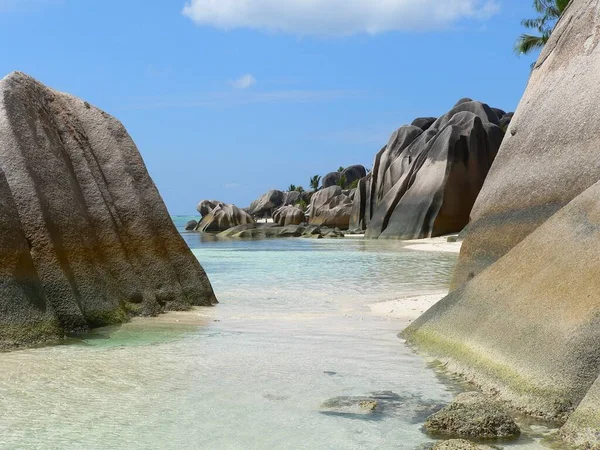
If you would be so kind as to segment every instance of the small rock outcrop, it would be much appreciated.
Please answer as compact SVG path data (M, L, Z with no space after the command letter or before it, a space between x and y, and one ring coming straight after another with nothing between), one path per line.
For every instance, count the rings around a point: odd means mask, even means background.
M341 172L331 172L322 177L321 181L321 185L323 189L329 188L330 187L337 186L339 181L341 178Z
M520 434L520 429L513 419L504 409L481 393L475 392L467 392L457 396L451 404L428 418L424 426L427 431L434 434L448 435L452 437L485 439L500 438L517 438Z
M343 189L351 187L353 183L365 177L367 174L365 167L361 165L353 165L335 172L329 173L323 177L321 181L322 189L324 189L335 186L339 186Z
M195 231L208 232L220 232L239 225L253 224L254 220L250 214L234 205L217 202L202 201L198 206L198 210L203 216L201 220L195 228Z
M499 126L499 119L494 111L485 104L467 99L462 99L446 114L432 122L433 118L416 119L412 125L403 126L393 134L387 145L376 155L372 172L360 181L352 210L350 228L365 230L367 238L413 239L438 236L460 231L468 224L470 213L505 134Z
M287 205L289 206L284 206L276 210L273 215L273 219L275 223L281 226L294 225L299 225L305 222L306 217L304 211L296 206Z
M0 81L0 286L0 349L7 349L52 341L72 332L85 332L94 327L123 322L135 314L155 314L167 310L189 309L194 305L210 305L217 302L206 274L177 231L132 139L119 121L81 99L50 89L23 73L15 72Z
M341 187L336 186L322 189L314 194L311 199L311 203L309 207L309 223L313 225L319 225L331 227L336 227L345 230L349 229L350 217L353 205L353 201L350 195L344 194Z

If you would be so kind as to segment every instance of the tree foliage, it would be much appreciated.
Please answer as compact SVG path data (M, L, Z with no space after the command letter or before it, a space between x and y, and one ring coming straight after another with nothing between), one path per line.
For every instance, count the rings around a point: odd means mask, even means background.
M320 181L321 181L321 177L320 175L316 175L310 178L310 185L313 190L318 190Z
M533 4L535 9L539 16L534 19L526 19L521 22L525 28L536 30L537 34L524 33L516 41L514 50L519 55L528 54L534 51L542 49L549 39L556 24L568 5L570 0L534 0Z

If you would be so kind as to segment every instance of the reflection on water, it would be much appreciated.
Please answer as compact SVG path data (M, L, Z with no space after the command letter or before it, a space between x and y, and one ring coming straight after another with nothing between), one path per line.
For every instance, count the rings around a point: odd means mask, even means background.
M401 244L392 242L288 240L198 243L196 235L185 235L212 280L220 305L184 313L173 313L154 319L138 319L122 326L99 330L68 345L0 354L0 448L181 449L411 449L429 440L420 430L422 415L453 397L453 384L442 383L419 356L412 354L397 337L399 322L368 314L367 303L394 299L418 291L435 291L446 287L457 256L401 250ZM343 409L324 414L323 404L338 398L338 406L375 397L378 402L377 421L370 414L349 418Z

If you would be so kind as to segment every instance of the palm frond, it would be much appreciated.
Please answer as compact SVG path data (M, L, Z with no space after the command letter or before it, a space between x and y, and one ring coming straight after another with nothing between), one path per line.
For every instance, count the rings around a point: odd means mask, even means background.
M542 49L548 40L549 35L538 36L527 34L522 34L517 40L515 44L514 50L517 55L526 55L536 50Z

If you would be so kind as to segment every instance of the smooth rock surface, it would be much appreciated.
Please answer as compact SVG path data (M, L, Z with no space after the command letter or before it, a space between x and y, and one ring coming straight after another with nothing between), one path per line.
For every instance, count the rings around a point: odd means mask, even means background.
M294 225L299 225L305 222L305 215L304 211L296 206L288 205L289 206L284 206L278 209L274 212L273 217L274 222L281 226Z
M68 332L84 332L93 327L121 322L136 314L153 314L170 309L188 309L194 305L210 305L216 301L210 284L203 270L176 230L135 145L120 122L84 101L48 88L23 73L15 72L0 81L0 167L6 176L0 182L2 198L0 208L2 257L0 271L4 288L0 292L2 309L0 346L5 348L49 341Z
M414 239L439 236L462 230L468 223L471 210L505 133L498 126L498 118L486 104L466 100L461 102L450 111L423 128L413 125L403 126L392 135L387 145L376 155L372 172L359 183L351 214L350 229L360 228L366 231L367 238Z
M309 211L309 223L313 225L319 225L331 227L337 227L344 230L349 228L350 216L352 212L353 202L351 198L343 193L341 187L337 186L321 189L312 196Z

